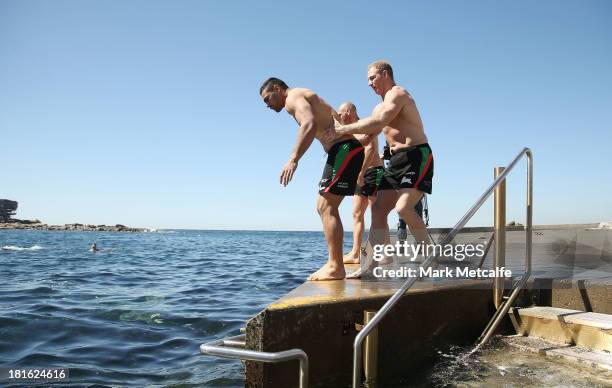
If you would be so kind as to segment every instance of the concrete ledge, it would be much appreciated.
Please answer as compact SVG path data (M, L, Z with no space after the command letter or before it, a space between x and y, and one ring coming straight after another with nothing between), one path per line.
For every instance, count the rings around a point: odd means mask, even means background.
M586 325L594 327L601 329L608 330L612 329L612 315L602 314L590 312L583 312L583 313L571 315L564 318L567 323L575 324Z
M583 347L601 350L608 352L612 351L612 330L608 329L612 326L612 316L608 315L551 307L537 306L533 307L513 309L510 316L518 334L541 338L558 342L578 345Z
M349 385L352 371L353 342L357 333L356 324L362 324L363 310L378 310L402 283L359 280L344 280L327 282L306 282L267 307L248 322L246 333L247 348L262 351L280 351L298 347L308 354L310 362L309 377L312 385L335 387ZM462 280L434 282L428 281L417 282L379 326L379 376L381 381L392 380L410 375L414 371L431 366L437 359L436 349L446 347L451 344L462 345L473 344L493 313L491 280ZM550 305L566 309L577 306L571 310L595 311L605 313L612 310L612 299L608 295L612 288L608 281L601 282L547 279L532 279L517 301L521 306ZM298 385L298 363L266 364L246 362L246 386L251 387L291 387ZM500 331L510 333L512 328L507 321ZM587 333L583 329L582 338Z
M542 306L544 307L538 307L522 308L517 310L521 317L530 317L542 319L557 320L564 320L565 317L571 314L581 313L579 311L552 307Z
M355 280L344 280L329 282L306 282L257 315L247 323L247 348L265 351L279 351L298 347L308 354L310 365L309 379L312 385L335 387L350 385L353 354L353 342L357 333L356 324L363 324L363 310L377 310L389 297L399 285L383 282L370 282ZM466 344L473 343L488 321L492 313L492 291L484 286L482 281L462 281L441 283L419 283L405 295L379 326L379 379L383 381L409 375L411 371L430 366L437 356L436 350L452 344ZM246 362L246 386L251 387L292 387L298 384L298 363L270 364Z
M586 325L602 329L612 329L612 315L579 311L567 309L551 307L534 307L530 308L524 308L519 310L520 316L525 316L544 319L559 320L571 324L575 324Z

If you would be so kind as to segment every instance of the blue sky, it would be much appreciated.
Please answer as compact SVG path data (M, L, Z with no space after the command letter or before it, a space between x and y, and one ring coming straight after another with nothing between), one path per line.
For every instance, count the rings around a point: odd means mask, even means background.
M295 142L298 126L286 112L277 114L265 108L257 92L263 79L278 75L290 85L312 88L334 106L351 99L364 117L380 100L367 86L366 64L383 57L393 65L397 81L414 95L435 155L433 194L429 199L432 226L452 226L491 182L494 165L505 165L525 146L531 147L535 156L534 220L539 224L612 221L612 151L612 26L610 1L420 1L392 2L341 1L337 2L173 1L0 1L0 124L2 180L0 196L20 201L19 218L37 218L52 224L73 222L178 228L321 230L314 202L326 155L316 142L301 161L293 183L281 189L277 178ZM524 164L508 181L508 219L524 220ZM493 219L490 202L476 216L471 225L489 225ZM351 229L350 198L341 206L345 229Z

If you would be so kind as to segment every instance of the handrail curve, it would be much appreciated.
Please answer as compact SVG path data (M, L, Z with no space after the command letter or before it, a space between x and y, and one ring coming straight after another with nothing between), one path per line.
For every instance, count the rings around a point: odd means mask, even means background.
M445 237L438 243L443 246L450 243L490 196L514 168L522 157L526 156L528 161L527 176L527 187L526 242L526 272L516 286L522 287L526 282L531 273L532 243L532 207L533 185L533 156L531 150L525 147L495 180ZM359 388L361 379L362 350L363 342L367 336L396 304L405 293L421 276L409 278L378 311L374 317L363 327L354 339L353 376L352 388ZM420 266L425 269L429 268L441 253L436 254L435 250ZM497 320L493 318L486 329L493 328L485 339L481 343L486 342L504 314L500 314ZM506 302L512 302L516 297L520 289L516 288ZM502 307L507 310L512 303L506 303ZM423 272L419 269L418 274Z

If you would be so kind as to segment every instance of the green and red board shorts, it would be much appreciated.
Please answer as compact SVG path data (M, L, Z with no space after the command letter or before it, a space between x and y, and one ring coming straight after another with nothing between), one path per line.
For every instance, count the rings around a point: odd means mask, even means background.
M402 188L416 188L421 191L426 193L431 194L432 190L432 183L434 168L434 163L432 151L428 143L424 143L419 145L405 148L393 152L383 178L377 190L387 190L391 189L398 190Z
M358 176L362 167L364 156L364 147L360 142L354 139L347 139L334 144L328 151L328 156L321 180L319 186L319 194L330 193L345 196L352 196L355 191Z
M367 197L376 195L379 186L383 179L384 173L384 166L375 166L367 168L364 174L364 185L356 188L355 194Z

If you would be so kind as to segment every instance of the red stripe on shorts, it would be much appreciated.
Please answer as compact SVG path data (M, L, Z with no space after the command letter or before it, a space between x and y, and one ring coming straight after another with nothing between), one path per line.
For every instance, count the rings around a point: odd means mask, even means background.
M353 156L365 148L363 147L358 147L351 151L350 151L342 165L340 167L335 177L330 184L330 185L323 191L327 193L331 188L340 178L343 172Z
M422 172L421 175L416 182L414 186L414 188L418 188L419 183L420 183L426 174L428 170L431 163L433 157L432 153L429 153L428 159L427 159L425 167Z

